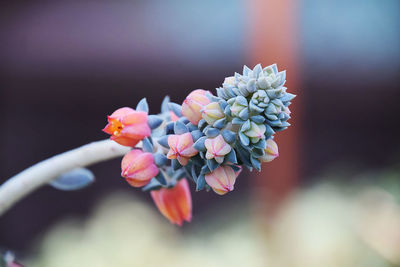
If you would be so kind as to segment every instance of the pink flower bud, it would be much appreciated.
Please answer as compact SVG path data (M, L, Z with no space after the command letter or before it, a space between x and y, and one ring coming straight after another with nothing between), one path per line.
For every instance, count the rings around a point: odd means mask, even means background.
M273 139L268 139L266 142L266 144L265 155L259 159L263 162L269 162L273 160L277 157L279 156L278 147L276 143Z
M231 152L232 148L224 139L221 134L214 138L209 138L205 140L205 146L207 150L206 155L206 159L210 159L214 158L217 162L221 164L224 160L224 156Z
M223 195L233 190L236 179L239 174L240 174L241 170L234 172L234 170L229 166L219 166L219 167L210 173L205 175L205 179L207 183L214 191L216 193L220 195Z
M126 107L117 109L117 110L108 117L108 123L103 131L111 135L110 139L122 145L127 146L134 147L138 142L142 140L146 137L150 136L151 131L147 123L147 112L137 111L133 109Z
M200 120L202 119L201 110L203 107L211 102L206 95L206 91L201 89L197 89L192 92L187 96L182 105L182 113L192 124L197 125Z
M186 179L182 179L172 188L162 188L159 190L154 190L150 192L154 202L161 213L172 223L181 226L184 220L190 223L192 216L192 202L191 195L188 183Z
M138 149L134 149L125 155L122 160L121 165L122 172L121 174L131 186L136 187L140 187L145 185L149 183L151 179L157 175L159 171L157 167L154 163L154 158L152 154Z
M168 144L170 148L169 153L168 151L167 158L170 159L177 159L181 165L185 166L188 162L189 158L190 158L194 156L199 152L193 147L193 139L191 134L189 133L183 133L185 134L177 135L170 135L168 138Z
M209 125L213 125L216 121L225 117L225 115L220 107L218 102L212 102L207 105L201 110L202 116L202 117Z

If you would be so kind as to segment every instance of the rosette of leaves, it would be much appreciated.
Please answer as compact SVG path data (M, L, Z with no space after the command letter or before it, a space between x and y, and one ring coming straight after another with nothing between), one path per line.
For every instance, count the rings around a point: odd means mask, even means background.
M246 97L254 93L260 89L268 91L268 95L272 98L281 97L287 89L283 86L286 80L286 71L279 72L277 68L276 64L271 65L267 67L263 68L258 64L252 70L245 65L243 69L243 74L235 73L233 76L226 78L221 88L217 88L217 95L221 98L227 100L240 95Z
M226 101L230 107L230 111L228 115L237 118L237 122L245 122L250 118L259 115L265 118L263 122L266 128L267 138L273 135L276 131L280 131L285 129L291 125L287 122L290 117L290 113L289 106L295 95L288 93L287 89L284 85L286 81L286 71L279 72L277 68L276 64L263 68L258 64L252 70L244 65L243 74L235 73L234 76L226 78L222 87L217 88L218 97ZM257 127L263 128L259 122L254 122Z

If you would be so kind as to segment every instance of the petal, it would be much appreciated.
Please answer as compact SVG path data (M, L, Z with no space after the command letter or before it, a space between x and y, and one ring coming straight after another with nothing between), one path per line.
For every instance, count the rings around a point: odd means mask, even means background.
M135 124L126 126L122 129L121 134L127 137L140 139L141 140L145 137L146 137L150 136L151 132L151 130L147 123L143 123L139 124Z
M226 142L222 136L223 135L218 135L213 141L213 147L214 153L215 153L220 156L223 156L227 154L231 151L231 146L227 143Z
M175 187L171 188L163 188L159 190L155 191L151 191L151 195L156 205L159 210L170 222L178 225L182 225L183 220L190 222L192 217L192 203L191 196L187 180L183 179L177 183Z
M112 118L120 119L125 116L135 111L134 109L127 107L122 107L124 108L120 108L113 112L109 117Z
M136 111L134 110L124 116L121 121L124 125L138 124L142 124L147 123L147 118L148 116L146 112L140 111Z
M192 124L197 125L198 123L201 119L201 114L200 110L201 108L199 105L196 109L192 103L191 105L190 100L185 100L183 104L182 105L182 113Z
M186 157L191 157L195 156L198 152L198 150L196 150L193 146L192 144L192 146L182 151L181 152L180 154Z
M104 129L101 130L111 135L113 135L114 131L114 127L115 128L111 122L109 122Z
M130 137L120 136L111 136L110 139L124 146L135 147L140 140L136 139L128 138Z
M168 143L169 147L175 151L177 151L176 149L179 142L179 136L177 135L169 135L168 139Z
M135 187L140 187L144 186L149 183L151 179L149 180L139 180L126 178L125 180L132 186Z
M211 152L212 152L214 151L213 146L213 139L211 138L207 138L209 139L206 139L204 143L207 150Z
M206 153L206 159L210 159L214 158L214 155L212 154L208 151Z
M179 163L183 166L186 166L188 162L189 159L186 157L182 156L178 156L177 159Z
M227 143L218 151L217 152L218 155L223 156L227 155L232 149L232 147L228 144Z
M176 159L177 157L177 153L171 149L168 151L167 158L170 159Z
M193 139L191 134L189 133L185 133L178 136L180 141L177 143L177 151L180 152L181 152L186 149L193 146Z
M224 160L224 156L220 157L222 156L218 156L214 158L216 159L215 160L220 164L222 164Z

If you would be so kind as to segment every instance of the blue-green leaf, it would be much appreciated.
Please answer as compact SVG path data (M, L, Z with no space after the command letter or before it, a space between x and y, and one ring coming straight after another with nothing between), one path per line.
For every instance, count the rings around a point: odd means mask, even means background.
M149 108L146 98L142 98L137 105L136 108L137 111L143 111L148 113L149 112Z
M181 105L171 102L167 104L169 105L168 106L173 113L179 117L183 116L182 115L181 110L182 110Z
M147 122L150 128L153 129L157 128L158 127L162 124L163 121L159 116L155 115L150 115L148 116L148 120Z
M77 168L63 174L54 180L49 183L51 186L57 189L67 191L79 190L89 185L94 182L94 174L89 170L85 168Z
M197 179L196 186L196 191L199 191L203 189L205 185L206 181L205 182L205 177L204 175L200 175Z

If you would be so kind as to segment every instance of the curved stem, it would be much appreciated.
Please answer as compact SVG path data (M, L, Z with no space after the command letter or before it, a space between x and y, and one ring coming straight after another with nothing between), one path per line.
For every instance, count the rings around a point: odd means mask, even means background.
M62 174L76 168L88 166L93 164L99 162L122 156L131 150L131 148L122 146L110 140L103 140L101 141L93 142L77 148L52 157L36 164L9 179L0 186L0 215L7 211L11 206L34 190L56 178Z

